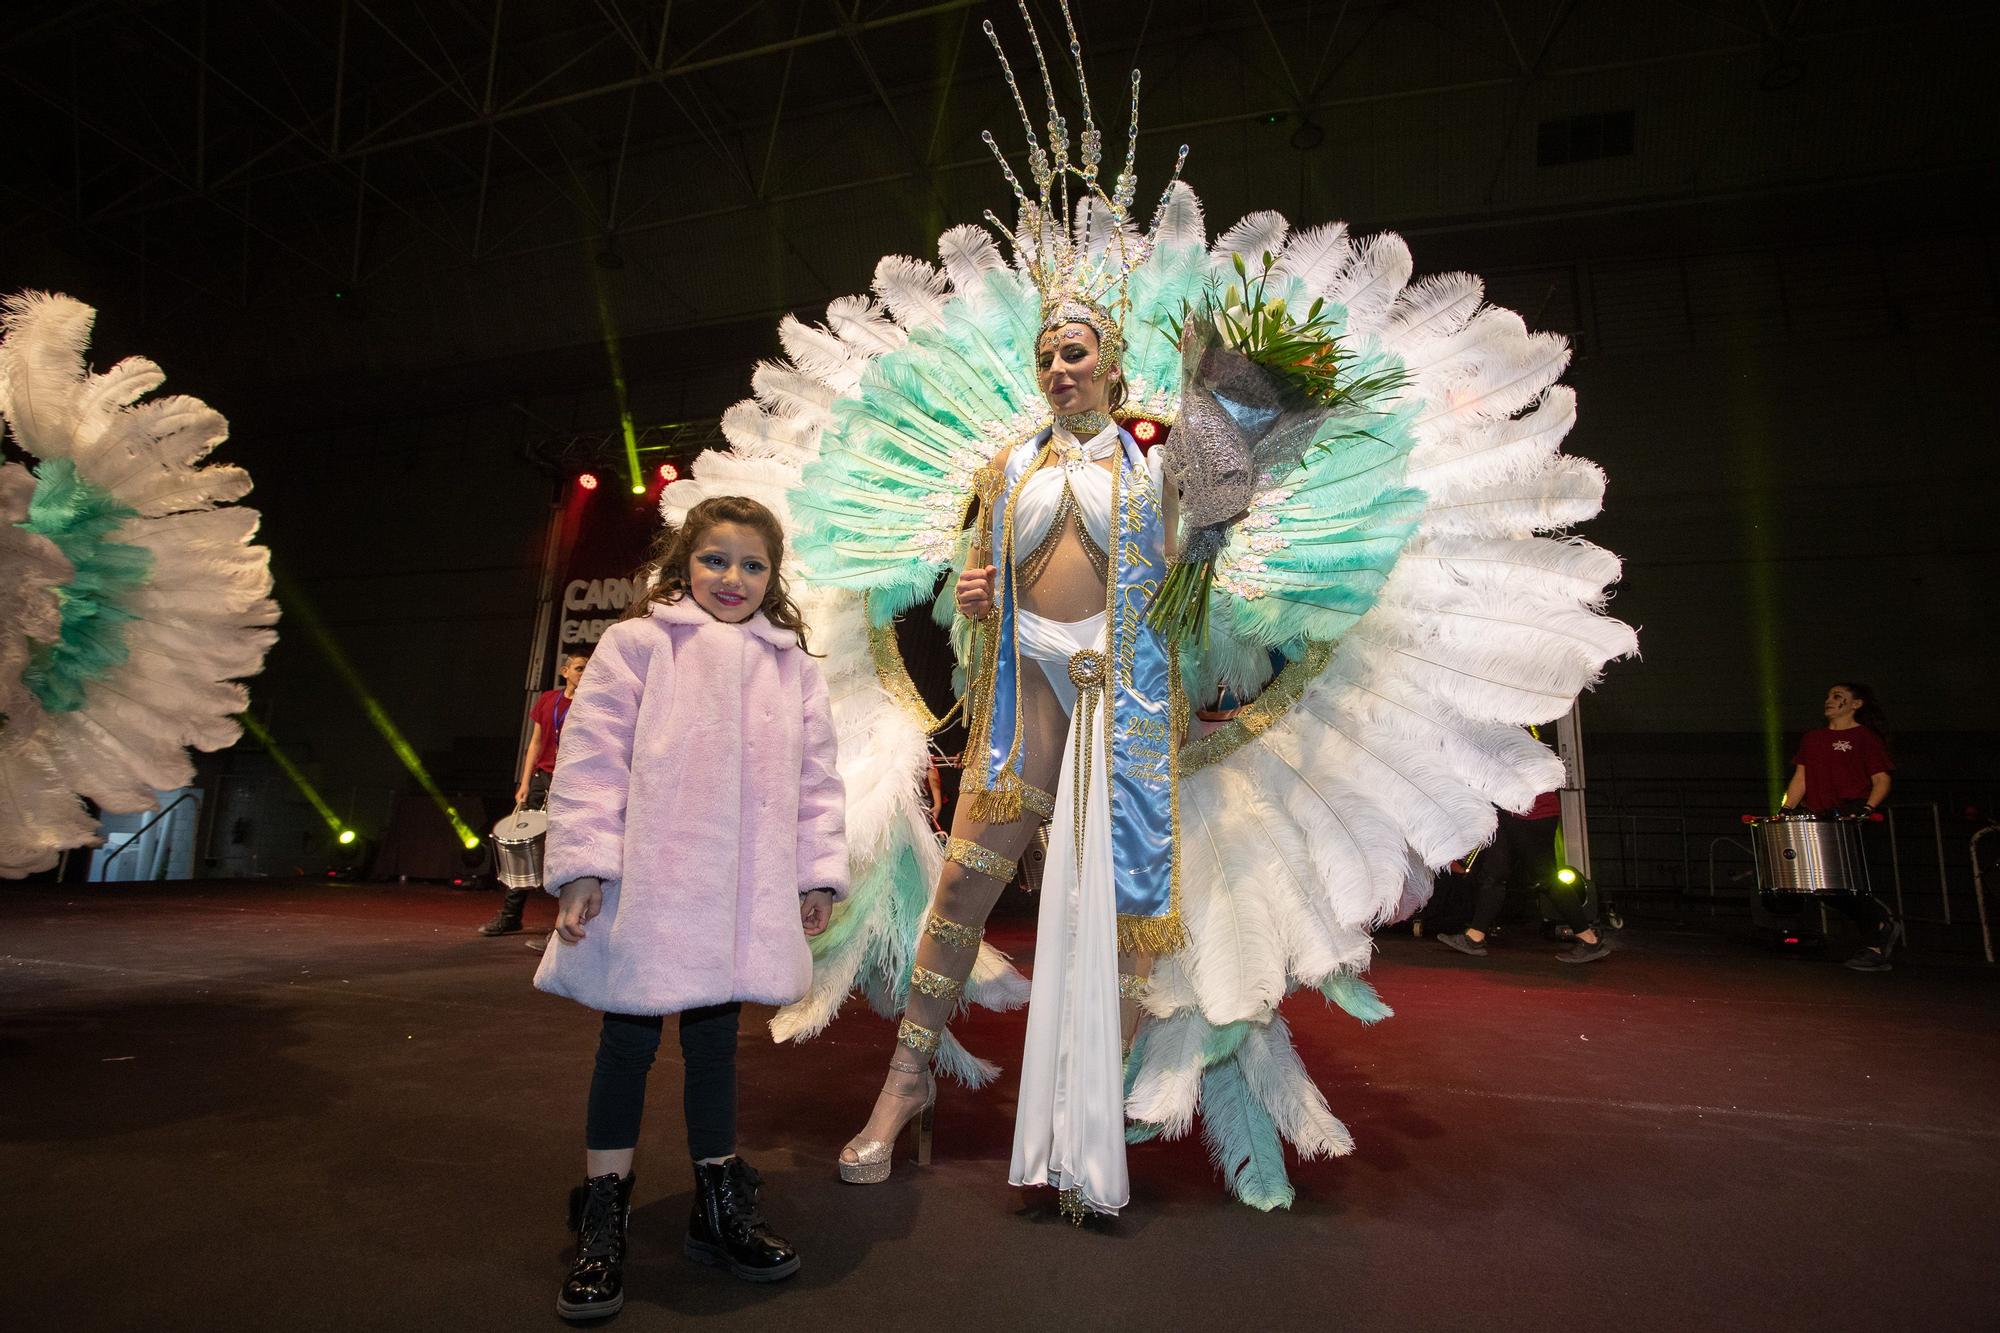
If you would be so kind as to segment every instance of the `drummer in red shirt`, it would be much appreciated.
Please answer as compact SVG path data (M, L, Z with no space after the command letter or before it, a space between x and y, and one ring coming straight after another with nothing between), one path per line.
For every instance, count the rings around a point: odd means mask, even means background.
M1778 813L1873 815L1890 792L1893 766L1884 741L1884 719L1870 686L1851 682L1831 685L1822 707L1827 726L1804 734L1794 758L1795 768ZM1845 964L1856 971L1890 971L1889 954L1903 930L1885 906L1871 895L1829 896L1826 901L1854 921L1868 945Z
M568 650L559 671L560 687L542 692L530 707L532 728L515 794L517 808L540 808L544 805L555 766L560 735L567 712L590 655L589 647ZM481 935L495 936L519 932L522 928L522 914L532 888L509 888L495 918L478 929Z

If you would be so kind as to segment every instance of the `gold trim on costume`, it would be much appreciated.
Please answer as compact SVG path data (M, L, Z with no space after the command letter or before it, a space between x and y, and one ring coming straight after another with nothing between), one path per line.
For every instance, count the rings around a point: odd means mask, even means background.
M899 1026L898 1041L920 1054L928 1056L936 1051L941 1035L939 1031L923 1027L905 1018Z
M971 871L1007 883L1012 881L1017 869L1017 863L972 841L957 837L948 839L945 855L947 861L954 862Z
M1298 702L1307 686L1327 667L1336 645L1329 641L1313 641L1303 656L1287 664L1254 700L1240 710L1236 717L1211 734L1182 746L1178 754L1183 771L1197 771L1230 756L1281 720Z
M1025 810L1044 819L1052 819L1055 812L1055 798L1053 793L1024 783L1021 789L1022 805Z
M977 928L952 921L933 912L926 919L925 932L950 948L972 948L979 945L983 937L983 928Z
M1099 579L1109 578L1109 557L1091 535L1068 477L1065 472L1059 506L1042 541L1028 555L1017 561L1016 574L1023 588L1034 585L1045 571L1073 519L1080 544Z
M913 969L910 980L911 990L933 998L955 1001L962 993L963 987L962 982L917 964Z
M915 685L903 658L893 623L879 626L874 624L868 608L868 594L863 595L863 615L869 626L869 648L879 683L895 702L929 734L934 735L945 728L962 703L940 718L933 713Z

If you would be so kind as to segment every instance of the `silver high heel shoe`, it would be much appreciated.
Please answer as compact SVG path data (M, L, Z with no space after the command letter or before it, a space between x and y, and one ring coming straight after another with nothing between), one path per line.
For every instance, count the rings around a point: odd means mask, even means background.
M840 1177L847 1184L877 1184L886 1181L891 1174L894 1144L906 1128L910 1131L916 1165L929 1166L931 1159L934 1118L937 1089L935 1075L929 1068L914 1071L902 1070L897 1072L921 1073L923 1080L923 1100L912 1116L885 1141L856 1137L846 1145L838 1162ZM849 1162L844 1154L851 1149L857 1160Z

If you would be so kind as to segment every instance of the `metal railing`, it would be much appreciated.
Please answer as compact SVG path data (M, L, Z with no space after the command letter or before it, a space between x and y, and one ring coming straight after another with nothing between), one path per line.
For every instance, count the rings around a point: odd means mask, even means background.
M1991 966L1996 960L1983 889L1983 873L1978 854L1978 847L1981 839L2000 830L2000 823L1989 823L1974 833L1969 841L1968 852L1971 863L1973 888L1981 932L1985 960Z
M134 831L104 858L98 867L98 878L105 878L110 866L122 854L142 839L144 835L163 820L182 804L196 798L196 791L190 790L184 792Z

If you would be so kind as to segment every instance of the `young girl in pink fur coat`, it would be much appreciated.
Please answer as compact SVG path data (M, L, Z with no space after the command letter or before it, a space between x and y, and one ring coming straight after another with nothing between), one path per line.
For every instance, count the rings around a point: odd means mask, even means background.
M805 994L812 970L806 936L821 933L848 884L841 784L827 691L782 578L783 532L771 511L748 498L718 497L700 503L663 539L655 591L602 639L571 705L550 794L544 883L560 896L556 933L534 980L537 987L604 1011L586 1122L586 1183L571 1194L579 1250L556 1307L568 1319L606 1317L622 1306L622 1263L646 1077L661 1037L663 1015L677 1013L685 1068L685 1114L697 1188L685 1253L758 1282L796 1273L797 1253L765 1225L758 1207L759 1175L735 1153L735 1050L740 1002L781 1005Z

